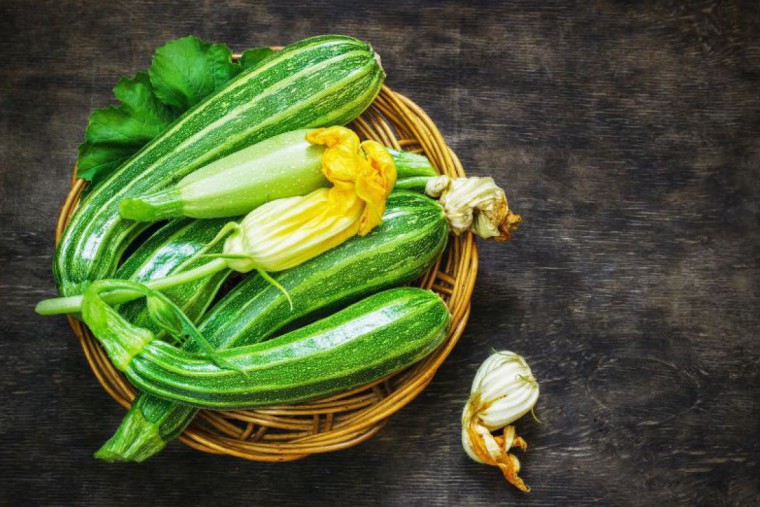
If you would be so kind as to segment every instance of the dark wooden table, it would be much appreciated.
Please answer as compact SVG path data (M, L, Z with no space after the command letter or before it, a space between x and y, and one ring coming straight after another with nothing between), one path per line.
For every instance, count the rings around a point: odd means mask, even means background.
M760 236L760 10L757 2L652 2L631 6L621 2L402 2L358 4L350 1L190 2L0 1L0 391L0 503L8 505L488 505L499 503L548 505L757 504L760 500L760 336ZM92 453L109 437L124 413L99 387L63 318L40 318L31 311L36 301L54 293L51 272L54 219L69 186L70 172L89 112L107 103L117 78L147 67L154 46L189 33L239 48L284 43L326 31L353 34L370 41L382 56L390 85L413 98L429 112L472 175L494 175L525 220L513 244L482 244L482 263L469 326L460 343L426 392L399 413L376 438L352 449L288 464L263 464L201 454L177 443L143 465L110 465L92 459ZM506 484L497 470L470 462L460 448L459 419L475 369L493 348L516 350L528 359L541 383L540 425L526 418L518 426L530 444L522 474L534 491L526 497Z

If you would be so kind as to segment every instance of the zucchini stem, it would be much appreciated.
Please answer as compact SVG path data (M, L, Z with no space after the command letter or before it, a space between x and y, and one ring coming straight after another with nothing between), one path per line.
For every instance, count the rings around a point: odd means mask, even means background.
M125 371L131 359L141 351L144 346L155 340L155 335L148 330L134 325L124 318L101 297L103 293L113 289L129 289L147 298L147 305L150 318L180 344L186 339L192 340L201 350L200 355L208 358L220 368L242 371L240 368L220 357L218 351L209 343L183 311L165 295L140 283L127 280L97 280L85 290L82 315L85 322L98 340L103 345L112 361L121 371Z
M119 427L115 435L104 444L95 454L96 458L110 462L123 462L130 461L141 462L161 451L167 443L160 434L160 426L147 420L141 410L130 410Z
M191 282L228 268L227 262L223 259L215 259L207 263L190 270L178 273L162 278L149 281L143 285L156 290L164 290L180 284ZM37 304L35 311L41 315L53 315L71 313L77 313L81 311L83 295L46 299ZM117 289L102 293L101 297L108 305L120 304L140 298L143 294L138 291L130 289Z
M397 180L394 189L397 190L403 190L419 192L424 194L427 183L434 177L424 176L415 176Z

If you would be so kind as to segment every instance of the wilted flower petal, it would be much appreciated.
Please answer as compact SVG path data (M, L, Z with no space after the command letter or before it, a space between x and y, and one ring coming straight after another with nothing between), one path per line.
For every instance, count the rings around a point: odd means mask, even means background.
M438 197L453 232L458 235L469 230L486 239L492 238L498 241L506 241L511 239L511 231L516 229L521 220L520 216L510 212L504 190L497 186L492 178L488 177L451 178L447 176L439 176L429 180L426 186L426 194L432 197Z
M464 450L475 461L499 467L508 481L526 493L529 489L518 476L520 468L519 460L508 451L515 446L525 451L527 443L515 434L515 427L509 425L533 409L539 394L539 388L530 368L522 357L512 352L505 351L495 353L486 360L478 370L474 379L469 400L462 415L462 441ZM491 433L502 428L504 432L499 436L495 436Z

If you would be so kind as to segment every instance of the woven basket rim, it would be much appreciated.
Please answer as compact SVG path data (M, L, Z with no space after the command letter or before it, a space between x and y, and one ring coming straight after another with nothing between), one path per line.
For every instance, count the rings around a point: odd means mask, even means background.
M316 453L335 451L356 445L374 436L385 424L390 416L408 404L427 386L462 334L469 316L471 295L477 274L478 262L477 248L473 235L469 233L460 236L451 236L446 252L416 284L434 290L445 300L452 314L452 325L446 339L433 353L410 368L364 386L328 398L287 406L234 411L218 411L202 410L196 419L179 438L183 443L203 452L228 455L255 461L291 461ZM361 135L397 149L412 149L426 154L441 175L464 176L464 170L456 155L446 144L434 123L419 106L406 97L384 85L372 105L350 126ZM113 366L100 346L83 323L68 315L68 322L78 338L92 371L107 393L125 408L130 407L136 391ZM55 239L57 245L71 215L77 207L79 198L86 185L85 180L76 178L75 166L71 187L58 218Z

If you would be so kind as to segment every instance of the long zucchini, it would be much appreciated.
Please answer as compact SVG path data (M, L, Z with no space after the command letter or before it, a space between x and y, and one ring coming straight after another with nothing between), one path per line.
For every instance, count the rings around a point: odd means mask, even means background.
M222 369L206 357L186 351L144 333L114 332L113 317L106 316L108 309L93 286L87 290L83 310L84 320L109 352L114 363L136 387L158 396L201 408L234 409L298 402L334 394L370 382L414 364L434 350L445 338L451 319L448 308L434 292L412 287L390 289L373 295L323 319L269 341L244 347L238 347L219 352L219 356L235 368Z
M241 284L210 310L200 325L201 332L218 348L235 347L264 340L283 327L311 315L316 311L327 312L379 290L412 281L423 273L440 255L447 242L449 229L440 205L425 196L408 192L395 192L388 198L383 223L365 237L357 237L299 266L271 276L291 295L293 309L281 291L260 277L252 277Z
M309 38L289 46L267 58L258 65L240 74L219 91L192 108L88 194L72 217L58 247L54 263L54 274L60 292L64 295L80 294L86 282L112 276L127 244L146 226L120 218L117 205L124 198L162 188L205 164L245 147L280 133L301 128L347 123L360 114L376 96L384 79L384 73L375 54L367 44L350 37L329 35Z
M292 312L285 296L259 276L248 277L215 305L199 326L205 337L219 349L256 343L273 336L285 326L296 325L309 317L342 307L372 292L409 282L422 274L440 255L447 241L449 228L440 205L426 197L408 192L394 192L389 197L382 223L367 236L354 238L310 261L272 276L292 295L294 307ZM196 411L185 405L140 393L117 432L95 456L110 461L141 461L159 452L167 442L177 437L191 421Z

